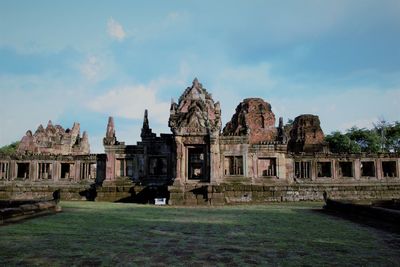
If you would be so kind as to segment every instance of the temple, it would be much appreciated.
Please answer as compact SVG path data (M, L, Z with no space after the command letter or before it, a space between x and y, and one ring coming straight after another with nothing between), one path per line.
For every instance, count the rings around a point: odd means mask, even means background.
M400 197L400 155L392 153L366 154L339 154L331 153L324 137L318 116L309 114L300 115L290 124L284 125L283 118L276 119L270 104L259 98L245 98L237 107L229 122L223 128L221 122L221 110L219 102L215 102L211 95L196 78L190 87L186 88L177 102L171 101L169 123L171 133L158 135L152 131L147 109L144 113L141 140L134 145L129 145L118 139L118 131L113 118L109 117L103 142L105 154L90 154L88 136L85 132L80 138L79 124L75 123L71 130L52 125L51 120L45 129L40 125L34 135L29 130L21 141L16 154L10 156L0 155L0 187L22 185L29 185L25 192L30 192L45 182L52 188L61 188L65 199L77 199L90 196L99 200L118 201L122 199L143 202L159 197L166 198L169 204L218 204L252 202L313 200L322 200L323 191L338 199L388 199ZM13 191L2 190L0 198L17 198L23 196Z

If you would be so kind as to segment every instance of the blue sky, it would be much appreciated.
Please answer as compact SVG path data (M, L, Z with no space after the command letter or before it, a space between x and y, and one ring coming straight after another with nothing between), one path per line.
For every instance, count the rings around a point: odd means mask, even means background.
M36 130L38 124L46 124L49 119L65 128L71 127L74 121L81 122L81 130L88 130L93 153L103 151L102 143L108 115L115 116L118 140L133 144L138 142L144 109L149 109L150 124L154 131L169 133L168 118L171 98L177 99L196 76L217 102L221 101L223 125L230 119L238 103L246 97L260 97L270 103L277 118L281 116L286 120L307 113L319 115L324 132L329 133L334 130L344 130L352 126L369 127L381 117L389 121L400 120L400 1L381 0L325 1L182 1L13 1L2 0L0 4L0 146L20 139L28 129Z

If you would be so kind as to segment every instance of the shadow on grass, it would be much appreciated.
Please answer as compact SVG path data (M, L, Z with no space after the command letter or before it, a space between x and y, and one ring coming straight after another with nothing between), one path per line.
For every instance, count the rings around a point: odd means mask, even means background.
M330 217L343 219L364 226L366 226L385 231L389 233L393 233L400 234L400 225L375 218L364 216L354 213L349 213L331 210L323 209L324 208L320 209L317 209L313 210L313 212L327 216L331 216ZM399 250L400 248L400 243L399 245Z
M185 266L189 265L210 266L220 265L239 266L253 265L292 266L345 265L389 265L399 261L398 252L382 243L379 236L371 236L369 232L342 221L334 220L329 216L312 211L312 208L286 205L268 206L228 206L215 208L205 207L198 208L188 207L163 207L136 205L122 205L115 203L77 202L64 202L65 213L49 218L14 227L0 229L0 236L4 237L0 243L0 264L17 265L22 262L26 265L38 265L45 262L47 266L62 265L156 265Z
M137 193L134 187L130 188L130 192L131 196L120 199L114 202L123 203L127 203L148 204L154 204L156 198L165 198L167 202L167 204L170 196L170 194L167 186L147 186Z

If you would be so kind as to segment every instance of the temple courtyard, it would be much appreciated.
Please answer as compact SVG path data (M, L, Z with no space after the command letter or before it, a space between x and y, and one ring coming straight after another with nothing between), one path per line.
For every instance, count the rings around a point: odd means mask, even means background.
M322 202L307 203L303 202L259 205L249 205L214 207L180 207L143 205L120 203L86 202L64 202L60 203L63 209L61 213L28 220L20 223L0 226L0 266L146 266L243 266L248 265L281 266L396 266L400 261L400 234L362 224L321 212Z

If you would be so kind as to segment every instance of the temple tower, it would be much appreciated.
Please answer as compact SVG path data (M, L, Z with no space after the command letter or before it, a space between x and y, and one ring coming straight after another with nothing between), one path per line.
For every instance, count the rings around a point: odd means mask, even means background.
M221 112L219 102L214 103L211 95L202 86L196 78L193 82L191 87L188 87L180 97L178 103L172 101L170 111L169 126L174 136L176 151L175 184L192 183L203 182L218 183L220 163L219 154L219 137L221 126Z

